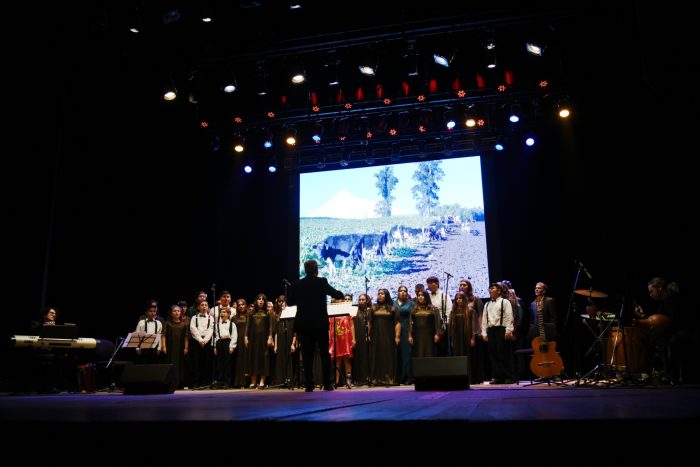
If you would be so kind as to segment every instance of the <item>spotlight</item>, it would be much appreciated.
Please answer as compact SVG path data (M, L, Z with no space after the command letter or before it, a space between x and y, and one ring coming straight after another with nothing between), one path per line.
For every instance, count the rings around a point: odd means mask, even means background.
M271 173L276 173L278 169L277 164L277 159L273 157L270 161L268 165L268 171Z
M234 138L233 147L235 152L239 153L243 152L245 148L244 141L244 137L237 134Z
M266 149L270 149L273 145L273 133L270 129L266 129L265 131L264 129L263 147Z
M527 135L525 141L526 146L530 147L534 146L534 145L536 141L533 135Z
M505 148L504 139L502 136L498 136L495 143L494 148L498 151L503 151Z
M254 166L252 162L249 161L244 164L243 169L244 173L249 174L253 172Z
M452 109L448 107L445 111L444 113L444 117L445 125L448 131L449 131L453 130L456 125L456 123L453 110Z
M571 107L569 101L565 98L561 98L557 103L559 117L563 119L568 118L571 114Z
M376 72L375 68L369 65L360 65L358 68L361 73L367 76L373 76L377 73Z
M512 104L511 107L509 117L509 121L513 123L516 123L520 121L520 108L519 104Z
M319 121L314 124L312 131L312 139L316 144L320 144L322 139L322 136L324 131L324 127L321 121Z
M165 87L163 95L163 99L167 101L172 101L176 99L177 95L177 90L173 79L171 75L166 78Z
M285 140L287 144L287 145L292 146L296 145L297 139L296 140L297 132L296 128L289 128L286 133L285 136Z
M533 55L538 56L542 56L543 52L543 48L539 45L535 43L527 42L526 44L526 48L527 52Z
M444 67L449 67L450 63L450 62L447 57L437 54L433 54L433 58L435 63Z

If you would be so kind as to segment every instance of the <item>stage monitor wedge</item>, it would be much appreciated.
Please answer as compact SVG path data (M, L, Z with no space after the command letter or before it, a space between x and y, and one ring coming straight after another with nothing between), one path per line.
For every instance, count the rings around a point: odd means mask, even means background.
M465 390L470 388L469 373L469 358L465 356L459 357L447 357L413 358L413 368L415 387L415 391L438 391Z

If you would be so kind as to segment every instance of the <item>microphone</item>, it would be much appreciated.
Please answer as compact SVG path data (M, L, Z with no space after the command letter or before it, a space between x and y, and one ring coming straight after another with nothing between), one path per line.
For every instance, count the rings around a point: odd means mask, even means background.
M366 276L364 277L365 283L369 283L370 281Z
M455 277L451 274L447 272L444 272L444 274L448 277L452 278Z
M215 291L216 285L217 284L213 283L210 289L213 293Z
M575 261L575 265L576 263L591 281L592 280L592 276L580 260L576 259Z
M291 284L287 279L283 278L283 283L288 286L291 286Z

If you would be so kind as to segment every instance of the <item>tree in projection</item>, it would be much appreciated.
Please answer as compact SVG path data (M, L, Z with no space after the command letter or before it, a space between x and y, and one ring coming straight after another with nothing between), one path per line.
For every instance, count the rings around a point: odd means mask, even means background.
M445 174L441 167L442 161L438 161L421 162L411 178L417 182L412 188L413 197L416 201L416 208L421 215L431 216L433 209L439 205L439 197L438 193L439 189L438 182L444 178Z
M377 187L379 195L381 199L376 203L375 212L382 217L390 217L392 209L392 201L396 199L392 194L399 180L394 175L392 167L386 166L375 174L376 181L375 186Z

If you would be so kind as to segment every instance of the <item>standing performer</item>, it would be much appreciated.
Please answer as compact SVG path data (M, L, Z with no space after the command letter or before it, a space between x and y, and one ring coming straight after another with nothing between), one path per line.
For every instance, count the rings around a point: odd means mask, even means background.
M313 377L313 366L315 345L319 347L322 366L322 377L325 390L334 390L330 377L330 362L328 328L327 295L339 299L343 298L344 294L329 285L327 279L318 277L318 263L314 260L309 260L304 263L305 277L288 289L287 304L292 305L297 305L297 311L294 322L294 330L293 347L297 346L297 340L301 342L306 392L312 392L314 384Z

